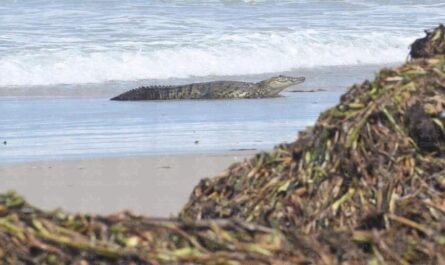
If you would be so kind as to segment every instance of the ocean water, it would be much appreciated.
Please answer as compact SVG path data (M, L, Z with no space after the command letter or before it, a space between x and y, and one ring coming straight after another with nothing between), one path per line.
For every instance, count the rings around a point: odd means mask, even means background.
M346 0L326 1L305 0L295 1L213 0L175 1L119 0L2 0L0 6L0 162L9 162L148 154L194 153L226 151L244 149L266 150L281 142L289 142L295 139L298 131L313 123L320 112L336 103L341 93L351 84L370 77L382 66L398 64L406 60L410 44L416 38L423 36L423 31L445 21L445 1L350 1ZM284 97L268 99L223 101L109 102L108 97L143 84L174 84L225 79L257 81L278 73L307 76L306 82L283 93ZM293 93L289 91L297 88L309 90L322 88L328 91L313 93Z
M445 1L369 0L345 0L327 1L301 0L297 1L279 0L201 0L159 1L137 0L2 0L0 6L0 87L13 86L101 83L113 81L125 81L256 74L290 71L301 68L342 65L384 64L404 61L407 55L409 44L417 37L422 36L423 31L445 21Z

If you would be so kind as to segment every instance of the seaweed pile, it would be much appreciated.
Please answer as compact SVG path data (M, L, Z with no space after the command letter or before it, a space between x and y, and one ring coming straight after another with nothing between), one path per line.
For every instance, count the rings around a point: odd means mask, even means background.
M321 114L314 127L303 131L294 144L278 146L272 153L263 153L248 161L234 165L224 174L216 178L202 180L194 190L189 201L182 210L180 217L187 219L236 218L279 229L286 234L295 233L311 235L328 231L348 231L352 234L358 233L376 241L368 241L365 248L354 249L394 262L408 264L444 261L445 255L445 49L444 27L440 26L427 34L424 52L429 58L413 60L398 68L381 70L374 81L352 86L342 97L339 104ZM337 245L345 244L338 238Z
M445 26L441 24L441 25L432 31L426 31L426 37L416 40L411 46L410 57L414 59L419 58L430 58L437 55L445 54Z
M72 215L59 210L48 212L41 211L27 204L23 198L11 192L0 196L0 264L76 264L81 265L96 264L240 264L246 260L256 264L307 264L308 260L299 250L294 248L280 232L269 228L234 220L222 220L200 221L190 223L172 219L148 218L125 212L106 217L86 215Z
M192 192L190 199L176 219L147 218L124 212L110 216L74 215L58 210L48 212L32 207L20 196L12 192L0 196L0 264L249 264L445 264L445 50L444 26L440 26L412 45L421 58L411 60L399 68L381 70L374 81L352 86L341 98L338 105L322 113L314 126L302 132L294 143L277 146L271 153L259 153L252 159L232 165L227 171L218 177L202 180Z

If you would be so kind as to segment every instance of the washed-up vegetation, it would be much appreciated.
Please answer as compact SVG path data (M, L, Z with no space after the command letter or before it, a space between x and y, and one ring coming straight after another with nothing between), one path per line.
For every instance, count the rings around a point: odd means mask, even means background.
M314 126L300 133L295 143L279 145L271 152L258 154L250 160L232 165L225 173L214 178L202 180L193 191L189 201L176 219L160 219L137 216L125 212L111 216L71 215L62 211L44 212L29 205L19 196L11 192L0 197L0 260L8 264L302 264L445 264L445 49L444 26L427 33L426 38L415 42L412 47L411 57L416 58L397 68L380 70L374 81L352 86L342 97L338 105L322 113Z
M245 259L257 264L282 264L286 261L297 264L305 260L304 255L287 241L282 234L269 228L234 220L216 220L189 222L170 219L148 218L125 212L106 217L86 215L72 215L60 210L45 212L28 205L23 198L11 192L0 196L0 264L157 264L241 264Z
M426 31L426 36L415 41L411 46L410 57L415 59L418 58L430 58L441 54L441 55L445 54L445 26L441 24L441 25L432 31Z
M400 263L427 262L434 263L445 257L445 66L444 50L431 48L433 44L442 47L445 43L443 25L428 34L426 46L430 57L426 59L413 60L398 68L381 70L374 81L353 86L342 97L338 105L322 113L315 125L301 133L295 143L279 147L270 153L263 153L248 161L234 165L224 174L216 178L203 180L195 189L180 216L187 219L236 218L279 229L287 234L295 232L306 235L331 231L349 231L353 236L356 232L362 236L363 244L352 252L364 251L373 257ZM344 253L337 251L337 256L350 255L353 247ZM339 237L336 245L345 245Z

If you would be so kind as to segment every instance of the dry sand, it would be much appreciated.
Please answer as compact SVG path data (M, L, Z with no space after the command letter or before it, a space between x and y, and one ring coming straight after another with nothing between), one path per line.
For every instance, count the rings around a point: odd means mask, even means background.
M107 214L127 209L150 216L167 217L177 213L187 200L194 186L204 177L211 177L223 172L232 162L241 161L252 155L252 151L231 153L159 156L148 156L113 158L102 158L73 161L53 161L22 163L0 164L0 172L1 192L8 190L14 190L25 196L30 203L44 209L53 209L59 207L74 212L87 212L101 214Z

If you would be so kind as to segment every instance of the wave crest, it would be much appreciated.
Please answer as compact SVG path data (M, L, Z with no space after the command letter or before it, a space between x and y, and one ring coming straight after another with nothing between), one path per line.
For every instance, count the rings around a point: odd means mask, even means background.
M304 32L278 33L267 32L253 33L224 34L220 36L210 36L197 41L192 45L183 46L179 43L167 46L148 46L138 51L117 48L109 49L100 49L93 51L59 50L50 52L41 50L11 54L0 59L0 86L46 85L65 84L100 83L110 81L127 81L145 79L185 78L194 76L256 74L286 71L301 68L324 66L365 64L382 64L399 62L405 59L412 36L396 36L388 32L378 32L362 34L354 34L334 32L320 32L309 30Z

